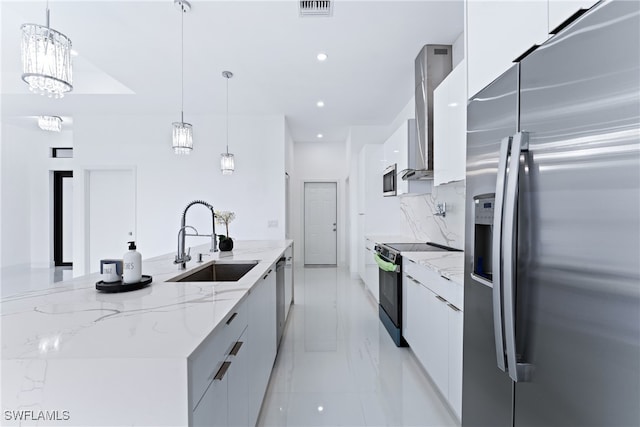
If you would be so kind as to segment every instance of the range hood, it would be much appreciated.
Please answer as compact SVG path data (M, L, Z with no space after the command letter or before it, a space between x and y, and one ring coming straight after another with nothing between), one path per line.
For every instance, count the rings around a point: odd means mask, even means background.
M421 50L415 60L415 108L417 143L415 148L410 147L408 169L402 171L402 180L433 179L433 91L445 78L452 71L452 45L425 45Z

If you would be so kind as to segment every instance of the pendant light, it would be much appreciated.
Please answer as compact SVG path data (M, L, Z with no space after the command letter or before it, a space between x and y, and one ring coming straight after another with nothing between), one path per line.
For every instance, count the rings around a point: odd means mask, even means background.
M39 128L46 131L59 132L61 131L62 119L58 116L38 116L38 124Z
M21 29L22 33L21 52L23 71L22 80L29 85L29 89L33 92L55 98L62 98L66 92L70 92L73 88L72 83L72 59L71 55L72 43L68 37L50 27L50 14L47 0L46 11L46 25L30 24L22 24Z
M174 4L179 10L181 14L181 122L172 122L173 132L173 142L172 146L175 154L181 155L190 153L193 148L193 134L192 125L184 122L184 37L184 14L190 11L191 7L190 3L185 0L175 0Z
M235 168L234 155L229 152L228 147L229 121L229 107L228 109L229 101L229 89L228 91L229 79L233 78L233 73L229 71L223 71L222 76L227 79L226 88L226 153L222 153L220 159L221 167L221 171L223 175L229 175L233 173Z

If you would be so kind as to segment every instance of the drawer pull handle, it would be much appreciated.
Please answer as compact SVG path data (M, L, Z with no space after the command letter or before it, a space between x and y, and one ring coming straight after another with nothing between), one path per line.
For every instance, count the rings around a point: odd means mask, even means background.
M243 344L243 342L237 341L229 353L231 355L236 356Z
M407 274L407 277L415 283L417 284L421 284L420 282L411 276Z
M228 370L230 365L232 363L228 361L224 361L226 362L223 362L220 368L214 377L214 380L222 380Z
M226 324L229 325L234 319L237 315L237 312L234 312L232 316L226 321Z
M460 312L461 310L455 306L449 303L448 302L448 307L457 312Z
M447 303L447 300L442 297L438 295L436 295L436 298L441 301L445 303Z
M447 280L450 281L451 279L442 275L439 276L442 277L442 278Z

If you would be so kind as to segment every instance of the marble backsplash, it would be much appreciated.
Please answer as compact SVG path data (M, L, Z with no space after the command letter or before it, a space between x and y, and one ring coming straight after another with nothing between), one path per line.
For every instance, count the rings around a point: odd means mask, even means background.
M432 188L431 194L409 195L400 196L401 220L401 230L404 235L412 236L421 241L429 241L464 250L465 208L465 181L457 181ZM446 217L436 216L436 204L446 202Z

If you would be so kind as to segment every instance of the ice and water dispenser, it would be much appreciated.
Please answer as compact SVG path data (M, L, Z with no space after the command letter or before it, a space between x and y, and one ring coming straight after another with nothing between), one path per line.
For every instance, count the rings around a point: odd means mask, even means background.
M491 282L492 280L492 250L493 228L494 208L495 198L494 194L479 195L474 197L474 274Z

